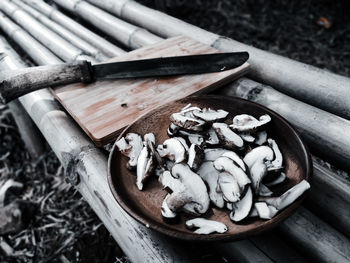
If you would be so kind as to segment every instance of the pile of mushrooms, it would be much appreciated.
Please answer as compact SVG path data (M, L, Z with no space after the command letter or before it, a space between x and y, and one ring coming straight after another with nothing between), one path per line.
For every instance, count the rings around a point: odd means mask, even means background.
M201 218L209 209L210 205L229 211L229 217L235 224L249 217L258 217L262 219L271 219L280 211L292 203L310 187L309 183L303 180L280 196L273 196L273 187L283 183L286 179L283 164L283 157L278 145L274 139L269 138L265 128L271 121L271 117L266 114L256 118L250 115L244 114L234 116L232 123L225 121L228 115L228 111L197 107L189 104L180 111L171 115L170 124L167 130L169 138L156 147L156 139L153 133L146 134L142 137L134 133L129 133L115 143L121 153L129 158L127 165L128 169L136 170L136 184L139 190L143 190L146 182L150 176L158 176L158 180L168 192L160 209L161 214L168 222L178 216L179 211L199 217L185 222L188 228L199 228L194 232L198 234L223 233L229 228L221 222Z

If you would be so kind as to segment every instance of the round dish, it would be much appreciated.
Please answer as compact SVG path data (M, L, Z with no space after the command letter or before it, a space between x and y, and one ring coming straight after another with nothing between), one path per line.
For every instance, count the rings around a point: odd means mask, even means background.
M119 204L127 213L140 222L159 232L178 239L197 241L224 241L244 239L272 228L290 216L301 203L304 196L301 197L270 220L263 220L256 218L245 219L242 223L234 223L229 219L229 210L212 207L203 217L209 219L220 221L227 225L228 231L223 234L198 235L186 228L185 221L195 217L181 213L180 220L174 224L165 223L160 212L161 205L167 193L154 175L146 184L143 191L138 190L135 183L136 179L135 173L128 170L125 166L129 158L122 156L117 148L113 147L108 160L108 180L112 193ZM157 144L161 144L168 136L166 130L170 123L169 117L172 113L177 112L190 103L201 108L223 109L229 112L228 122L232 121L234 115L246 113L257 117L264 114L269 114L272 120L267 129L269 136L275 139L284 157L284 163L287 180L282 184L272 189L277 196L281 194L304 179L309 181L312 170L312 162L308 150L293 127L282 117L278 114L261 105L240 98L211 95L186 98L164 105L141 117L128 127L120 134L120 138L130 132L137 133L141 135L151 132L155 134Z

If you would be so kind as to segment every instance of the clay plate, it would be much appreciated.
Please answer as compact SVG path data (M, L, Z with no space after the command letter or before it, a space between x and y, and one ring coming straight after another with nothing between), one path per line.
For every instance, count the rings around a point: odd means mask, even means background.
M243 239L260 233L278 225L282 221L290 216L302 202L303 196L270 220L262 220L255 218L250 218L237 225L230 220L228 210L211 207L203 217L225 223L228 227L228 231L223 234L197 235L185 227L185 221L194 217L182 213L180 221L175 224L168 224L163 221L160 209L162 203L167 193L162 187L155 176L146 183L142 192L138 190L135 183L136 179L136 174L126 169L127 158L121 155L117 148L113 148L109 157L109 169L108 179L111 190L116 200L130 215L143 224L155 230L172 237L185 240L208 241L223 241ZM304 179L309 180L312 169L312 163L309 152L294 129L286 120L276 113L256 103L233 97L209 95L205 96L190 97L170 103L144 115L124 130L120 136L125 136L129 131L143 135L152 131L155 135L158 145L168 138L166 131L170 122L169 118L172 113L177 112L189 103L202 108L207 107L214 109L223 109L230 112L226 122L231 122L234 115L246 113L258 117L263 114L270 114L272 121L267 131L269 136L275 139L279 146L284 157L285 172L288 178L282 185L271 188L275 194L279 195Z

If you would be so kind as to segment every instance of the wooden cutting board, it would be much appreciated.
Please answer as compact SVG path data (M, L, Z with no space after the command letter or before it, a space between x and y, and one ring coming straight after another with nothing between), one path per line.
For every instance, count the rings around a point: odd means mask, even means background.
M213 73L172 77L150 78L119 80L98 81L90 84L82 84L82 83L67 85L55 88L54 93L56 97L86 133L98 146L102 146L116 139L121 130L142 115L157 107L174 100L180 99L193 94L206 93L224 85L241 76L248 71L249 63L243 65L234 69L217 73ZM183 36L179 36L165 40L150 46L144 47L108 61L109 62L172 56L180 55L201 54L218 52L218 50Z

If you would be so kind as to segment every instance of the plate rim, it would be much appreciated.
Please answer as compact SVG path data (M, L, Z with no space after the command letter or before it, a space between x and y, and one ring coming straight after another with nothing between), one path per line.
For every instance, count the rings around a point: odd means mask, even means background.
M111 171L113 155L117 153L115 144L114 142L108 158L108 173L107 178L109 187L115 199L123 210L127 212L130 216L146 227L176 239L190 241L202 242L223 241L232 241L244 239L254 235L260 234L275 227L292 215L301 204L309 191L305 192L292 204L279 213L274 219L266 220L266 224L263 224L255 228L239 234L221 234L199 235L194 233L180 232L177 230L161 226L167 223L164 223L160 225L149 222L147 218L141 216L128 207L116 190L114 186ZM181 99L172 101L149 111L139 117L133 122L124 128L116 140L119 140L132 125L144 117L162 108L166 108L170 104L187 100L200 98L209 99L217 99L236 100L243 101L252 105L257 106L272 114L277 116L294 134L301 146L306 163L305 162L306 170L304 180L310 182L313 171L312 159L309 149L302 139L300 135L296 130L283 116L261 104L238 97L218 95L193 95Z

